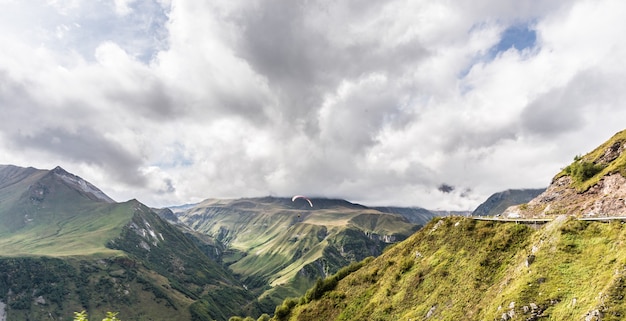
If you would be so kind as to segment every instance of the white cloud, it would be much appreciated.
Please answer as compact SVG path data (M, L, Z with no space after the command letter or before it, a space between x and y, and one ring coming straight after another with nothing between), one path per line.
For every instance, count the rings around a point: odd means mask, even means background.
M620 14L625 8L621 1L577 1L562 3L539 1L449 1L332 2L254 1L150 1L114 0L95 3L75 0L38 3L0 1L0 41L5 44L0 60L0 106L4 121L0 131L0 163L49 168L59 165L91 181L118 200L136 198L155 206L196 201L204 198L304 194L345 198L367 204L424 206L429 208L472 209L492 193L509 188L541 187L575 155L587 152L623 128L626 66L623 59L626 49L619 33L625 26ZM508 27L530 24L537 34L535 47L520 51L513 49L488 56ZM449 194L436 190L442 183L455 187Z

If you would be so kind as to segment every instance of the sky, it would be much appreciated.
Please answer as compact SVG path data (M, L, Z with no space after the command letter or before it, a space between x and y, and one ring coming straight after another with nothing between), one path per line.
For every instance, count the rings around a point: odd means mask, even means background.
M620 0L560 1L522 0L373 1L221 0L205 1L149 0L0 0L0 164L49 169L59 166L91 182L118 202L135 198L153 207L194 203L204 199L303 195L344 199L365 205L408 206L449 210L472 210L492 194L508 189L548 187L553 176L580 154L584 155L626 127L626 44L623 34L626 29L626 2Z

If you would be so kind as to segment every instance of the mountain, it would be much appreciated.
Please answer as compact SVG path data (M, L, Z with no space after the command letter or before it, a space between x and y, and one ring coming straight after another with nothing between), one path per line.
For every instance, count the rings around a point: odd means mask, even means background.
M573 162L555 176L546 191L527 203L510 207L502 214L507 217L544 217L549 218L564 214L582 217L626 216L626 152L626 130L617 133L607 141L589 153L583 156L576 156Z
M574 162L559 172L545 191L527 203L508 207L503 216L519 218L551 218L545 221L519 220L513 222L469 217L434 218L430 223L406 240L395 245L375 259L368 259L343 269L336 274L318 282L299 299L287 299L275 309L274 320L537 320L622 320L626 313L626 229L623 223L626 219L626 147L626 131L621 131L587 155L575 157ZM604 221L592 221L591 218L604 218Z
M610 223L579 221L572 217L561 216L551 222L539 227L511 222L481 221L465 217L436 218L408 239L395 245L378 257L355 264L316 284L300 299L288 299L276 308L273 320L555 320L621 320L626 313L626 268L626 229L620 222Z
M496 193L492 195L475 209L472 214L474 216L494 216L502 214L508 207L526 203L545 191L545 189L510 189L505 191Z
M197 232L207 235L226 247L220 259L236 274L249 290L257 295L263 312L272 312L275 306L287 297L302 295L319 278L324 278L352 262L359 261L367 257L380 255L386 246L404 239L416 231L420 226L409 221L403 216L336 199L311 199L313 207L303 199L293 201L288 198L264 197L227 200L208 199L187 210L176 213L179 220Z
M443 216L442 214L433 212L423 208L415 207L373 207L372 209L385 213L391 213L400 215L406 218L410 222L415 224L424 225L429 222L433 218L439 216Z
M198 245L203 243L183 233L160 217L151 209L135 200L117 203L93 185L59 167L49 170L2 165L0 169L0 314L10 320L70 319L75 311L88 310L92 316L104 315L104 311L119 311L125 320L227 320L231 315L247 311L256 314L252 296L228 270L204 254Z

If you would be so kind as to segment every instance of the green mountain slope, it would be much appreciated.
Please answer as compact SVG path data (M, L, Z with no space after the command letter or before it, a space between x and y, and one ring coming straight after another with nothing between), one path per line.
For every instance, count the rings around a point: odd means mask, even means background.
M121 207L92 185L59 168L50 171L23 169L13 166L2 166L0 170L2 181L0 188L0 256L39 255L62 256L97 254L108 256L119 254L103 246L107 240L116 236L124 225L131 219L133 212Z
M93 185L59 168L49 171L11 166L0 166L0 304L8 320L69 319L74 311L88 310L93 315L104 315L104 311L120 311L125 320L225 320L243 310L256 313L253 297L228 270L205 255L197 245L201 244L162 219L152 210L135 200L117 204Z
M366 257L379 255L386 246L403 239L412 234L419 226L410 222L400 215L382 212L342 200L314 199L312 208L305 202L293 202L288 198L261 198L230 200L208 200L178 214L178 219L193 229L216 239L228 248L221 258L241 279L248 288L258 295L261 305L269 312L286 297L302 295L319 277L323 278L352 262L361 260Z
M626 303L623 299L626 294L626 227L619 222L607 223L578 221L564 216L539 228L523 224L476 221L468 218L453 217L436 219L408 239L395 245L379 257L368 262L355 272L326 280L318 284L299 300L287 300L277 308L274 320L544 320L620 320L626 313Z
M621 131L587 155L575 157L575 161L561 171L545 191L527 203L509 207L502 215L509 218L552 218L546 225L520 220L528 225L502 221L486 221L463 217L436 218L408 239L395 245L376 259L365 261L350 272L344 271L317 283L302 298L286 300L276 308L275 320L541 320L622 320L626 314L626 228L623 223L626 216L626 131ZM614 217L606 222L589 220Z

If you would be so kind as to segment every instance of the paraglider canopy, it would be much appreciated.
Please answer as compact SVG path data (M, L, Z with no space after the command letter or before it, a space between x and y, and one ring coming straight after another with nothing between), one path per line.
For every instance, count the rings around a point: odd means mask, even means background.
M305 200L309 203L310 207L313 207L313 205L310 199L302 195L296 195L292 197L292 202L295 202L296 199L300 199L300 198Z

